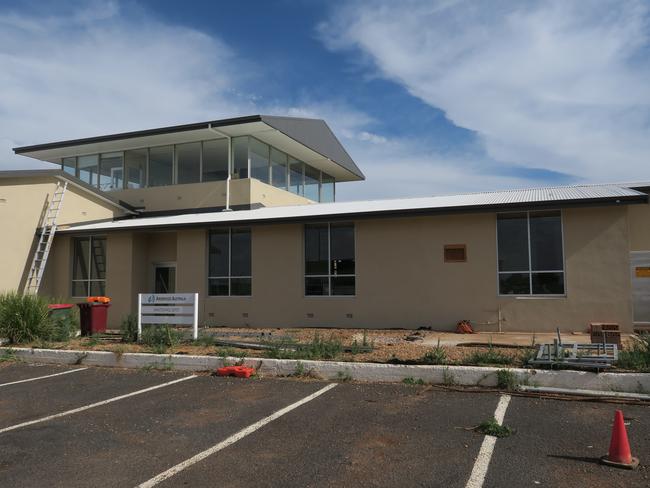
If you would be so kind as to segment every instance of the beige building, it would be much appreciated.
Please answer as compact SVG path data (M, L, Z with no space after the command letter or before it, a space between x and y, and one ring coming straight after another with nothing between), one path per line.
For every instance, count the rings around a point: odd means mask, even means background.
M469 319L480 330L527 331L584 330L590 322L617 322L627 331L636 323L650 323L650 224L649 184L586 185L367 202L335 202L336 185L365 177L323 121L283 117L255 116L18 148L15 152L59 165L59 170L5 172L0 175L0 218L14 230L0 241L3 272L0 288L24 290L37 281L38 293L78 302L92 294L112 297L110 324L117 327L124 316L136 311L138 293L199 293L200 324L261 327L314 326L452 329L460 319ZM67 184L54 226L47 223L48 206ZM55 233L44 259L34 261L34 254L53 228Z

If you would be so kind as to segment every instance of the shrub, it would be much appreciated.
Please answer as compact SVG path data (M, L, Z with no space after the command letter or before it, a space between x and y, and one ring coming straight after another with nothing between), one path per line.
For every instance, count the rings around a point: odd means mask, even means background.
M134 314L130 314L125 316L121 323L120 327L120 331L121 337L123 342L137 342L137 318Z
M49 339L58 342L68 342L71 338L75 337L77 332L79 329L79 322L77 316L74 314L67 314L55 318L51 317L51 329Z
M643 371L647 371L650 370L650 334L646 333L641 335L632 345L630 348L619 351L619 357L616 365L621 368Z
M182 338L182 334L168 325L162 326L149 326L142 329L142 343L152 348L155 353L165 353L169 347L175 346L179 344Z
M18 343L31 342L39 339L48 340L53 334L53 324L48 311L48 301L42 297L35 295L22 295L16 292L11 292L0 295L0 336L5 337L11 343Z

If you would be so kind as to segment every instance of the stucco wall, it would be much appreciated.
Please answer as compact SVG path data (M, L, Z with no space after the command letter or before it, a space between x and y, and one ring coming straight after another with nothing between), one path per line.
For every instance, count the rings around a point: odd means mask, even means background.
M56 181L52 176L45 178L33 178L3 179L0 183L0 223L6 235L0 241L0 292L21 288L26 277L26 269L31 263L32 252L35 245L35 232L47 207L48 202L55 189ZM70 184L65 195L57 223L61 225L78 222L108 219L123 213L115 207Z
M646 204L632 205L628 206L628 212L630 239L630 251L650 251L650 203Z
M112 320L118 321L117 311L134 310L135 293L149 291L144 279L132 276L144 272L142 263L163 258L162 248L171 255L171 236L175 236L177 271L177 292L198 292L202 298L200 311L201 323L254 327L307 326L368 327L376 328L429 326L439 329L451 329L459 319L471 319L479 330L496 330L500 309L503 330L551 331L559 326L563 330L584 330L589 321L616 321L626 330L632 328L628 255L627 210L623 206L563 210L567 288L567 296L558 298L498 297L496 274L496 217L494 213L364 220L356 221L356 248L357 283L355 297L303 297L303 226L299 224L256 225L252 230L253 297L207 297L207 234L205 229L187 229L165 234L134 235L131 250L140 257L131 261L133 272L130 276L122 264L109 274L110 290L118 290L114 298L131 302L126 306L115 304ZM444 244L467 244L468 261L464 263L445 263L443 257ZM109 252L108 267L122 253L129 253L123 250ZM121 295L131 288L131 298Z

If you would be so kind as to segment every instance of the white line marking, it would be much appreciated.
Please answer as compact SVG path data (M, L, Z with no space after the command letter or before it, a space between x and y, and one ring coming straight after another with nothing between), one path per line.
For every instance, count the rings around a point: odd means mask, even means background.
M81 371L89 369L85 367L71 370L66 370L66 371L53 374L41 376L38 377L21 380L0 384L0 388L1 387L12 385L29 382L44 379L76 372Z
M201 461L211 455L233 444L252 433L289 412L312 400L337 386L337 383L332 383L310 395L256 422L227 438L221 442L172 467L138 486L137 488L150 488L175 475L187 468Z
M486 434L477 457L470 477L465 488L482 488L488 469L496 442L497 438ZM502 395L495 410L494 417L498 424L502 425L508 405L511 399L511 395Z
M185 377L161 384L115 397L105 400L84 406L55 414L30 421L25 422L1 429L0 430L0 434L27 426L74 414L93 408L115 402L123 399L141 394L194 378L197 376L195 375Z

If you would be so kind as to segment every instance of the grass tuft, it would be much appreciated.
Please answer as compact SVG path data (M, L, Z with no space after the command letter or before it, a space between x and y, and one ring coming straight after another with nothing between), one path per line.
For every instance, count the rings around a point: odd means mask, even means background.
M426 352L418 362L419 364L434 365L447 364L448 360L447 352L445 348L440 345L440 338L437 344L432 350Z
M517 379L515 374L513 371L506 369L501 369L496 372L497 378L497 387L500 389L510 390L511 391L516 389L517 385Z
M477 432L499 438L503 438L508 437L514 433L514 430L507 426L499 424L493 417L492 419L485 421L478 425L475 429Z
M413 386L420 385L424 385L426 384L424 380L420 378L416 379L412 377L407 377L402 380L404 384Z
M650 334L646 333L639 336L637 340L635 340L631 347L620 351L618 360L616 364L620 368L645 372L650 372Z

